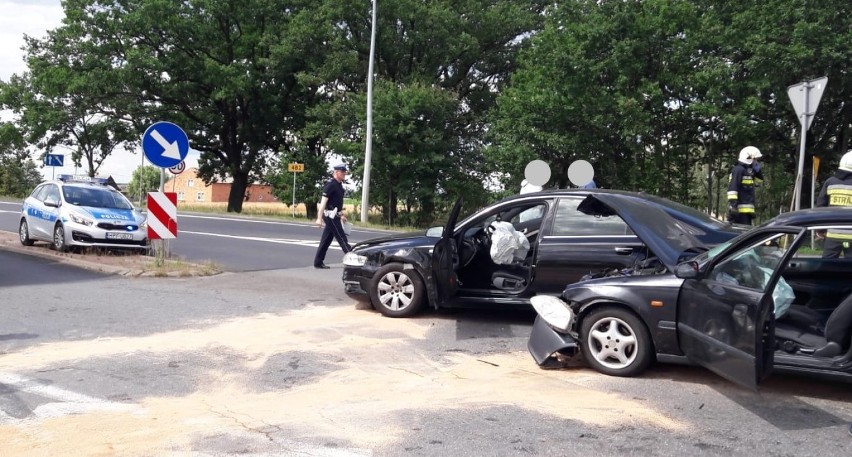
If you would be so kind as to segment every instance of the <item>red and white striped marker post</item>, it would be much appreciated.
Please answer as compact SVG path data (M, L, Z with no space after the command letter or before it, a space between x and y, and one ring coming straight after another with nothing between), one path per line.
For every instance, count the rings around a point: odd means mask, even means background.
M177 194L174 192L149 192L147 198L147 213L148 211L147 226L148 237L150 240L165 239L173 239L177 237L177 214L176 210Z

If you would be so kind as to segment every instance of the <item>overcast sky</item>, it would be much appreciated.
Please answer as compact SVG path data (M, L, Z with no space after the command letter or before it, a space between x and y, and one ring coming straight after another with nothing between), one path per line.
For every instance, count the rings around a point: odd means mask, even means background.
M23 59L24 35L39 38L46 37L47 31L60 27L64 14L60 0L0 0L0 79L7 82L12 75L27 72L27 66ZM143 163L141 151L134 153L123 151L116 151L104 161L99 172L103 176L112 175L117 182L125 183L130 181L133 171ZM70 157L70 152L54 151L65 155L65 167L45 167L41 169L43 177L50 179L55 175L75 172ZM196 161L191 158L197 158L197 152L191 150L187 160L187 166L196 166ZM4 121L11 120L10 113L0 113L0 118ZM39 151L35 151L34 158L38 164Z

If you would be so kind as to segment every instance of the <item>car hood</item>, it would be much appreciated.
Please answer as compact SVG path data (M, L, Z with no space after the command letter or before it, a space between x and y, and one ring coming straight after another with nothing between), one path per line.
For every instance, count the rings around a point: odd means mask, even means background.
M707 246L686 230L679 221L670 216L663 210L642 200L629 195L614 194L592 193L578 206L578 210L587 214L605 216L618 215L651 250L670 271L682 260L685 253L690 252L697 253L706 250Z
M75 206L74 209L77 213L82 213L97 220L121 221L126 222L136 223L145 218L138 213L131 209L104 208L100 207L79 206Z
M367 240L358 243L352 248L357 250L364 249L372 249L376 248L383 249L393 249L413 247L432 247L438 242L440 238L434 237L428 237L422 232L420 233L408 233L391 235Z

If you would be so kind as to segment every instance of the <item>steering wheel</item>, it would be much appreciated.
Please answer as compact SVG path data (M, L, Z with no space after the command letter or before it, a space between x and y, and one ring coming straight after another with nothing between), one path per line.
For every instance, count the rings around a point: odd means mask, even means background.
M479 228L473 235L462 240L462 251L463 267L468 266L476 256L480 250L488 249L490 242L490 238L487 232L484 228Z

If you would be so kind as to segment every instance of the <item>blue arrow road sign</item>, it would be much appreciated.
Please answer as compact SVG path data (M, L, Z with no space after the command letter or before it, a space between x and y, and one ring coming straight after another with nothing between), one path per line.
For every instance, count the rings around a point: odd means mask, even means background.
M44 158L44 166L54 166L62 167L64 163L64 155L58 154L46 154Z
M170 122L161 121L150 126L145 132L142 138L142 147L146 158L154 165L163 168L170 168L182 162L188 154L189 146L188 138L185 132L178 126Z

